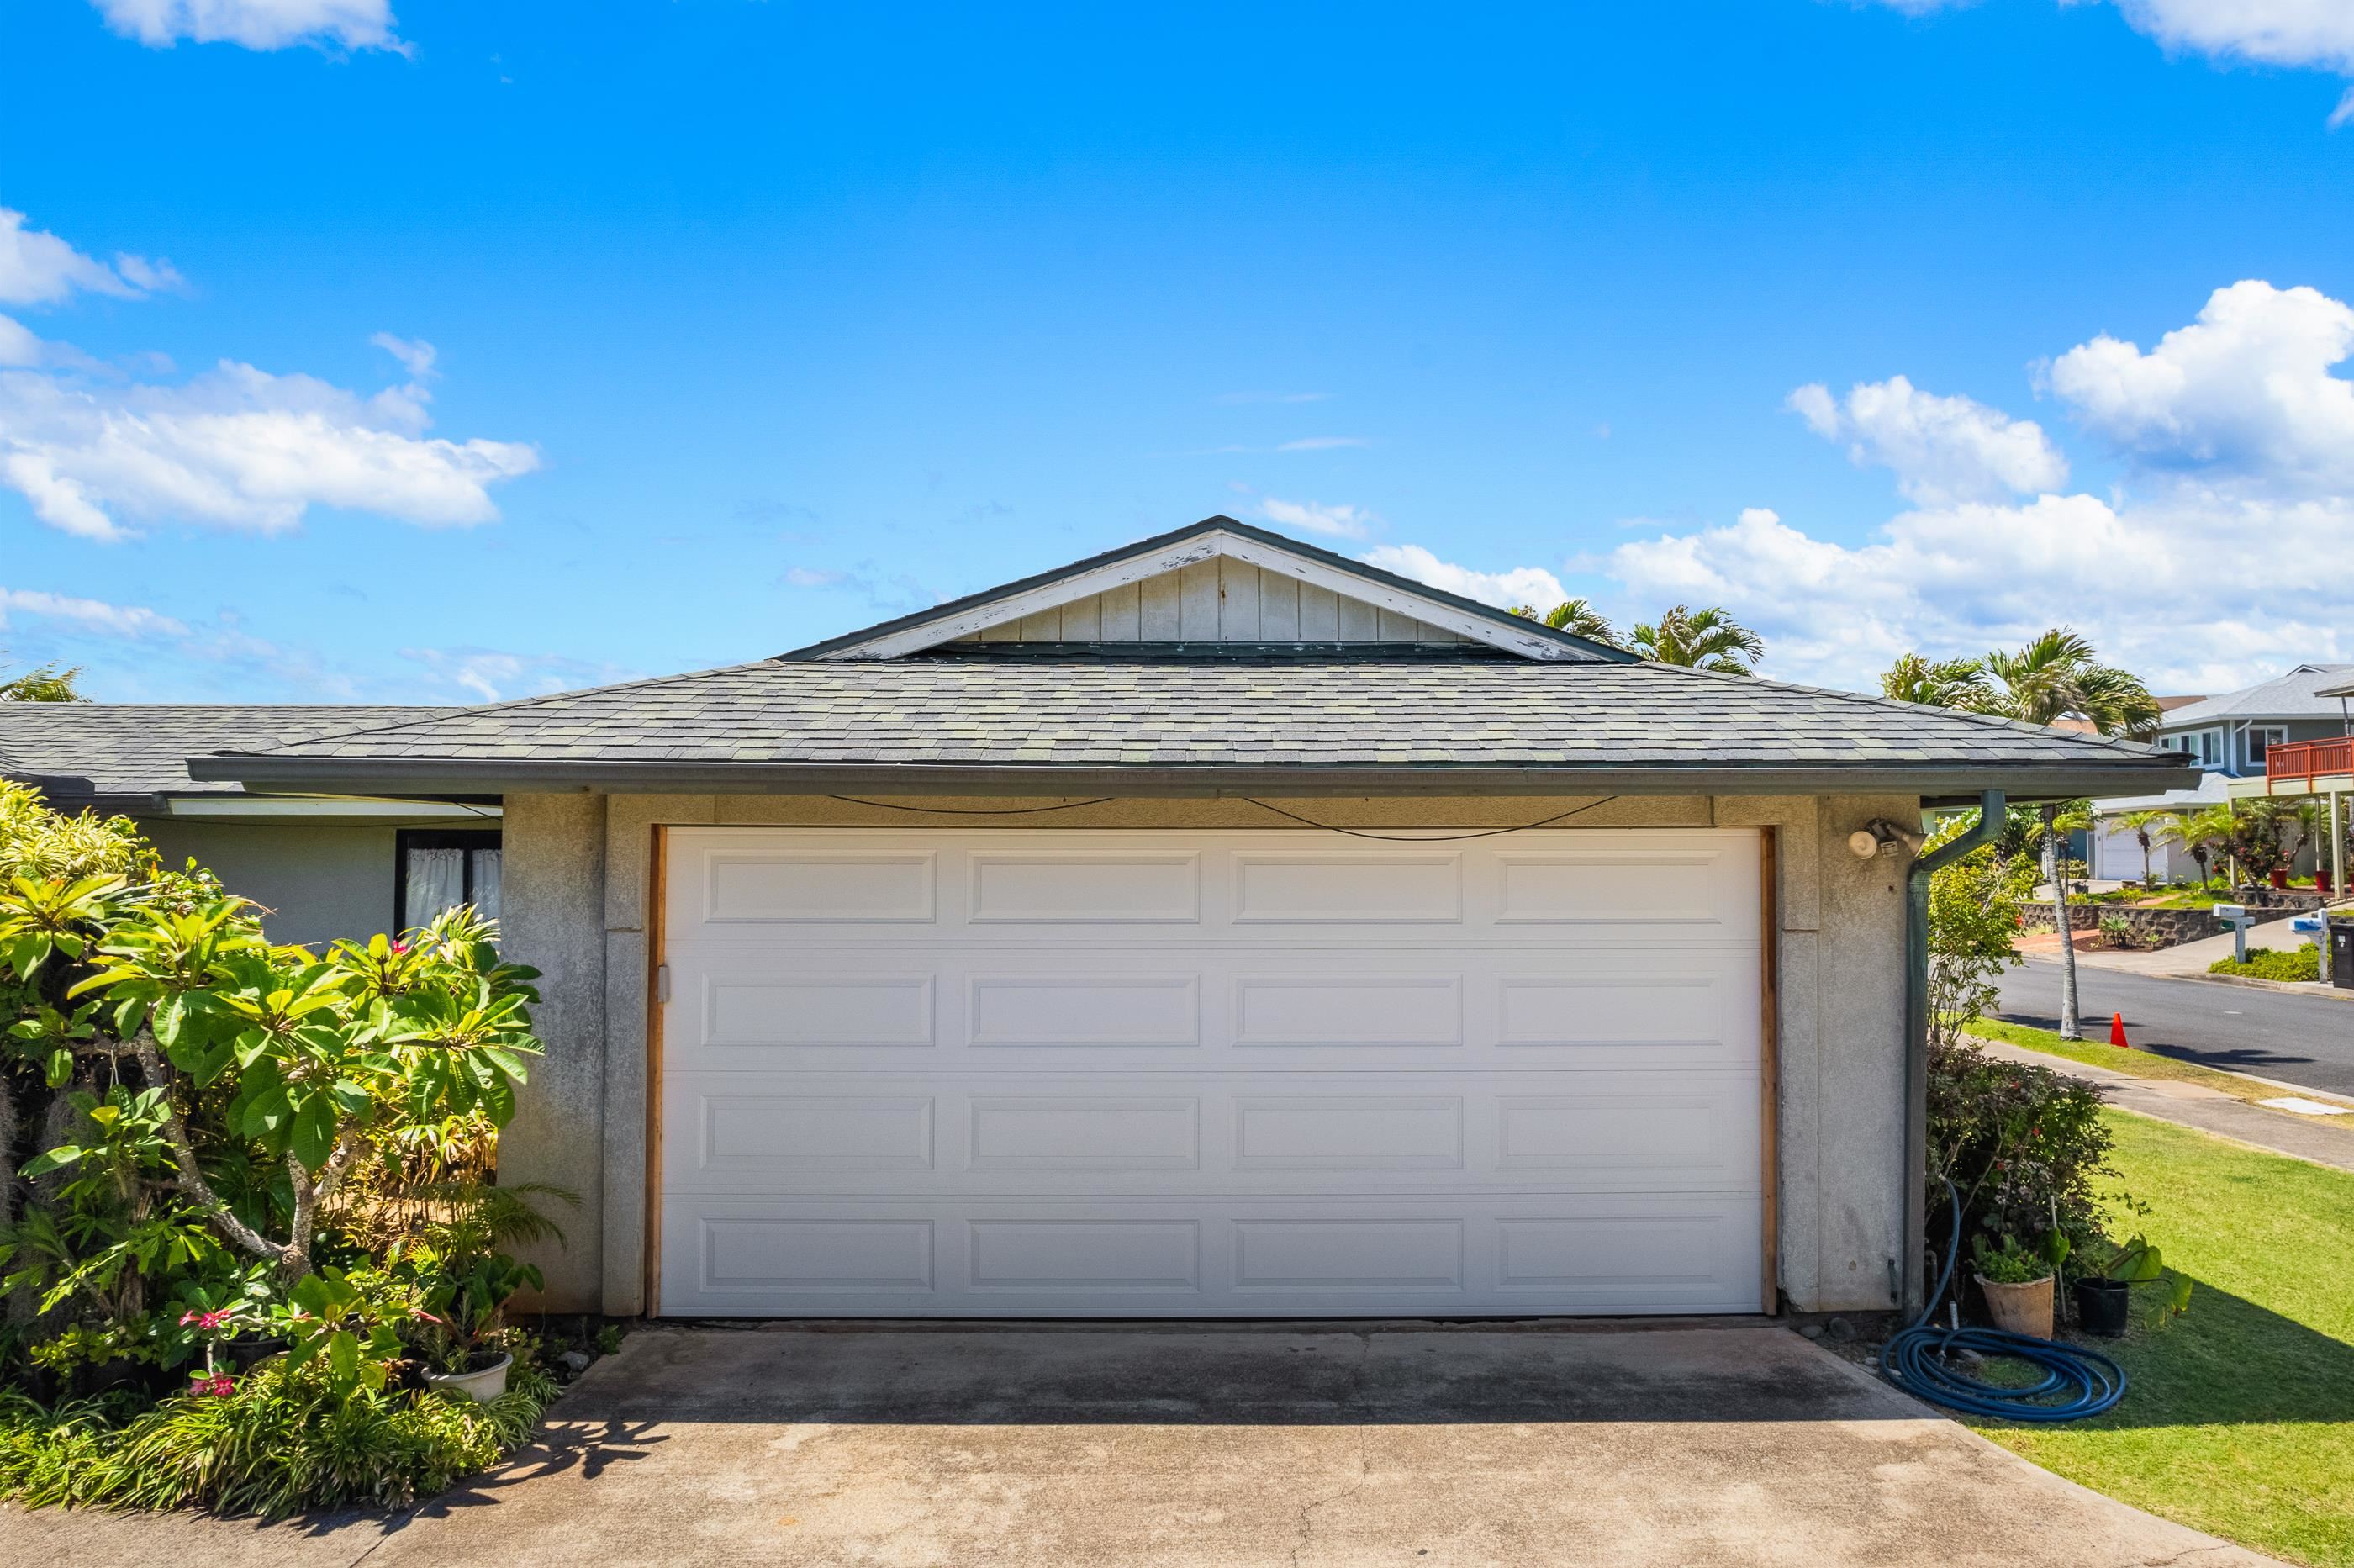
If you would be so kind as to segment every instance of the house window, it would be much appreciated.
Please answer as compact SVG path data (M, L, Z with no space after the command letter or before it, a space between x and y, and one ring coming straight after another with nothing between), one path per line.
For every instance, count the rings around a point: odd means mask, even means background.
M396 914L398 929L420 927L448 909L469 903L483 916L495 919L500 914L502 835L494 831L403 830L398 835Z
M2265 770L2267 752L2270 747L2285 744L2287 739L2286 727L2282 726L2250 726L2246 732L2246 764L2251 771L2261 772Z
M2203 768L2221 768L2224 759L2221 732L2213 730L2201 731L2165 737L2169 748L2181 750L2189 754Z

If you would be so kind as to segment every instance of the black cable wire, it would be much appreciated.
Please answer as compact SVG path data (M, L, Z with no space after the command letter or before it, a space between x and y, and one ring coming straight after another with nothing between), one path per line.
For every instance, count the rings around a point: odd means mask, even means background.
M1250 803L1312 828L1377 842L1410 843L1434 843L1473 840L1537 829L1572 818L1619 798L1612 795L1533 822L1453 834L1384 833L1320 822L1254 797L1239 797Z
M1023 815L1045 813L1108 803L1116 798L1105 797L1039 806L1018 808L986 808L975 809L924 807L890 801L868 800L836 794L826 798L843 802L875 808L926 814L954 815Z

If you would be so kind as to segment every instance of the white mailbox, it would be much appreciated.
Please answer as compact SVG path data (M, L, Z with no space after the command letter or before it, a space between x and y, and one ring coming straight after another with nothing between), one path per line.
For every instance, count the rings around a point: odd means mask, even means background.
M2230 925L2233 928L2235 957L2236 960L2244 963L2247 958L2246 933L2253 919L2246 906L2232 904L2219 904L2213 906L2213 912L2218 918Z

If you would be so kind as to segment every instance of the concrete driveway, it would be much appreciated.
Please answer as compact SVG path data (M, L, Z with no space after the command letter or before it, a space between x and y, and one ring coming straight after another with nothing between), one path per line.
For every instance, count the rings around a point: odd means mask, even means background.
M1407 1327L1390 1329L663 1329L637 1333L555 1407L547 1442L505 1471L411 1514L259 1527L217 1520L0 1512L0 1565L50 1568L60 1560L175 1568L437 1564L609 1568L644 1564L886 1565L890 1568L1440 1565L1985 1564L2016 1568L2266 1561L2073 1487L1935 1416L1797 1335L1766 1326L1599 1331L1591 1329Z

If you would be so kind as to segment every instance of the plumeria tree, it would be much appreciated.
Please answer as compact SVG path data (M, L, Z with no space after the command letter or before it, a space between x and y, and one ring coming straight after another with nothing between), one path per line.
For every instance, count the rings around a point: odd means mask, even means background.
M0 828L13 821L34 849L13 852L18 868L0 882L0 1003L9 1014L0 1043L0 1080L43 1107L41 1150L23 1172L38 1189L21 1216L0 1211L0 1255L9 1289L35 1289L44 1313L72 1298L90 1323L122 1324L155 1304L131 1298L169 1279L233 1280L242 1267L287 1288L312 1275L322 1217L357 1163L397 1148L419 1125L504 1125L537 1044L528 1022L535 971L500 959L492 926L461 908L401 938L335 943L323 953L269 941L255 906L201 874L164 873L134 840L14 799L0 786ZM189 1329L225 1304L201 1296L188 1303Z

